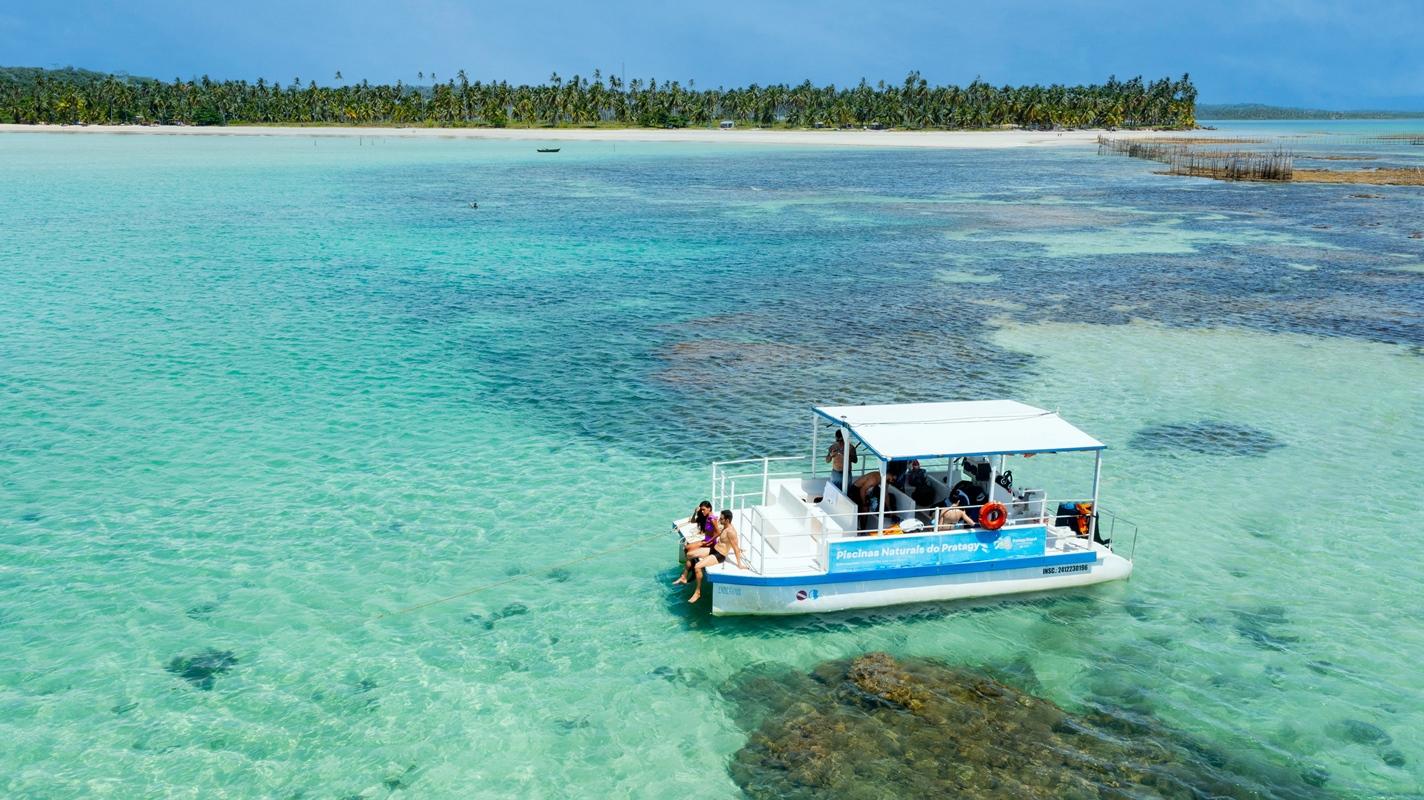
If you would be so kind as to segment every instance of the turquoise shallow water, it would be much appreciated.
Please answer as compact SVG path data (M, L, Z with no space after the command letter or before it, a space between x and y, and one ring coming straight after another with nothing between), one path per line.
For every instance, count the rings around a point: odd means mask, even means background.
M1341 796L1412 795L1424 781L1424 700L1417 522L1424 513L1424 251L1424 190L1234 185L1152 175L1152 165L1081 150L907 152L566 144L557 158L535 156L532 144L437 141L9 135L0 143L0 731L0 795L19 797L227 797L738 796L723 766L745 740L718 690L750 666L772 662L800 667L876 649L982 667L1028 664L1046 696L1070 708L1148 713L1264 775L1307 773ZM552 573L547 566L658 530L701 497L709 460L800 448L809 403L1011 396L1059 409L1109 443L1105 503L1143 526L1133 581L1067 598L777 622L712 620L671 591L662 540ZM1196 434L1237 425L1276 445L1242 451L1184 446L1173 425ZM236 658L205 688L166 667L211 649ZM412 614L380 615L514 576L492 590ZM1409 147L1369 143L1367 126L1346 144L1412 159ZM1024 463L1020 482L1057 476L1053 464Z

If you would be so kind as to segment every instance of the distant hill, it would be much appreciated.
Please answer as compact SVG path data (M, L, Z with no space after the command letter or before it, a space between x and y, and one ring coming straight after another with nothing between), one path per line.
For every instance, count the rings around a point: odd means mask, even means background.
M1206 120L1283 120L1376 119L1405 119L1424 118L1424 111L1347 110L1343 111L1286 107L1258 104L1218 104L1198 103L1196 107L1196 118Z
M50 69L34 67L0 66L0 82L29 83L39 76L43 76L46 80L57 83L75 85L83 85L103 81L111 77L131 83L153 83L157 81L153 78L123 74L114 75L70 66L58 69Z

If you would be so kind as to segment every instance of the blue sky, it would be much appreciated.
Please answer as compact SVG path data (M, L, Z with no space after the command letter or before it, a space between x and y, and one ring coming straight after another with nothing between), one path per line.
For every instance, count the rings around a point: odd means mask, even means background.
M859 79L898 81L913 68L935 83L968 83L978 74L993 83L1084 82L1141 74L1152 77L1190 72L1204 102L1263 102L1336 108L1424 108L1424 0L1326 1L1317 0L1153 2L1149 0L983 0L973 3L829 0L818 3L745 0L642 2L627 0L512 2L461 0L388 0L204 2L197 0L9 0L0 6L0 65L74 66L155 76L332 81L337 69L349 80L416 81L418 70L445 78L464 68L472 78L541 81L552 73L589 75L595 67L645 78L693 80L700 86L779 82L853 83Z

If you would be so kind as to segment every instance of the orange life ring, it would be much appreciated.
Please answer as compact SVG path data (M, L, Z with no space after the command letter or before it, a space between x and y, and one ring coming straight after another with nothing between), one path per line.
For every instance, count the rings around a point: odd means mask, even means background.
M979 516L980 525L987 530L996 531L1003 527L1007 519L1007 512L1005 506L998 502L991 502L984 505L981 510Z

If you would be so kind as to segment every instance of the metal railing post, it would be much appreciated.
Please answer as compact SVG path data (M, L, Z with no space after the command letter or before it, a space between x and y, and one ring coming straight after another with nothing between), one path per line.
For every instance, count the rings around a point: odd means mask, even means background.
M885 506L888 492L887 479L887 461L884 459L880 459L879 468L879 497L877 527L877 531L881 531L885 530L884 522L885 518Z
M765 574L765 533L761 518L762 516L759 507L753 507L753 513L756 518L755 528L756 532L757 544L756 554L757 556L757 570L759 574Z
M1097 538L1098 497L1100 484L1102 451L1097 449L1095 456L1092 505L1088 528L1090 543Z
M753 507L748 515L749 534L752 540L750 542L751 547L753 564L760 566L760 531L757 522L757 509Z
M811 444L810 467L810 476L813 480L816 476L818 448L817 450L818 428L818 420L816 414L812 414L812 431Z

